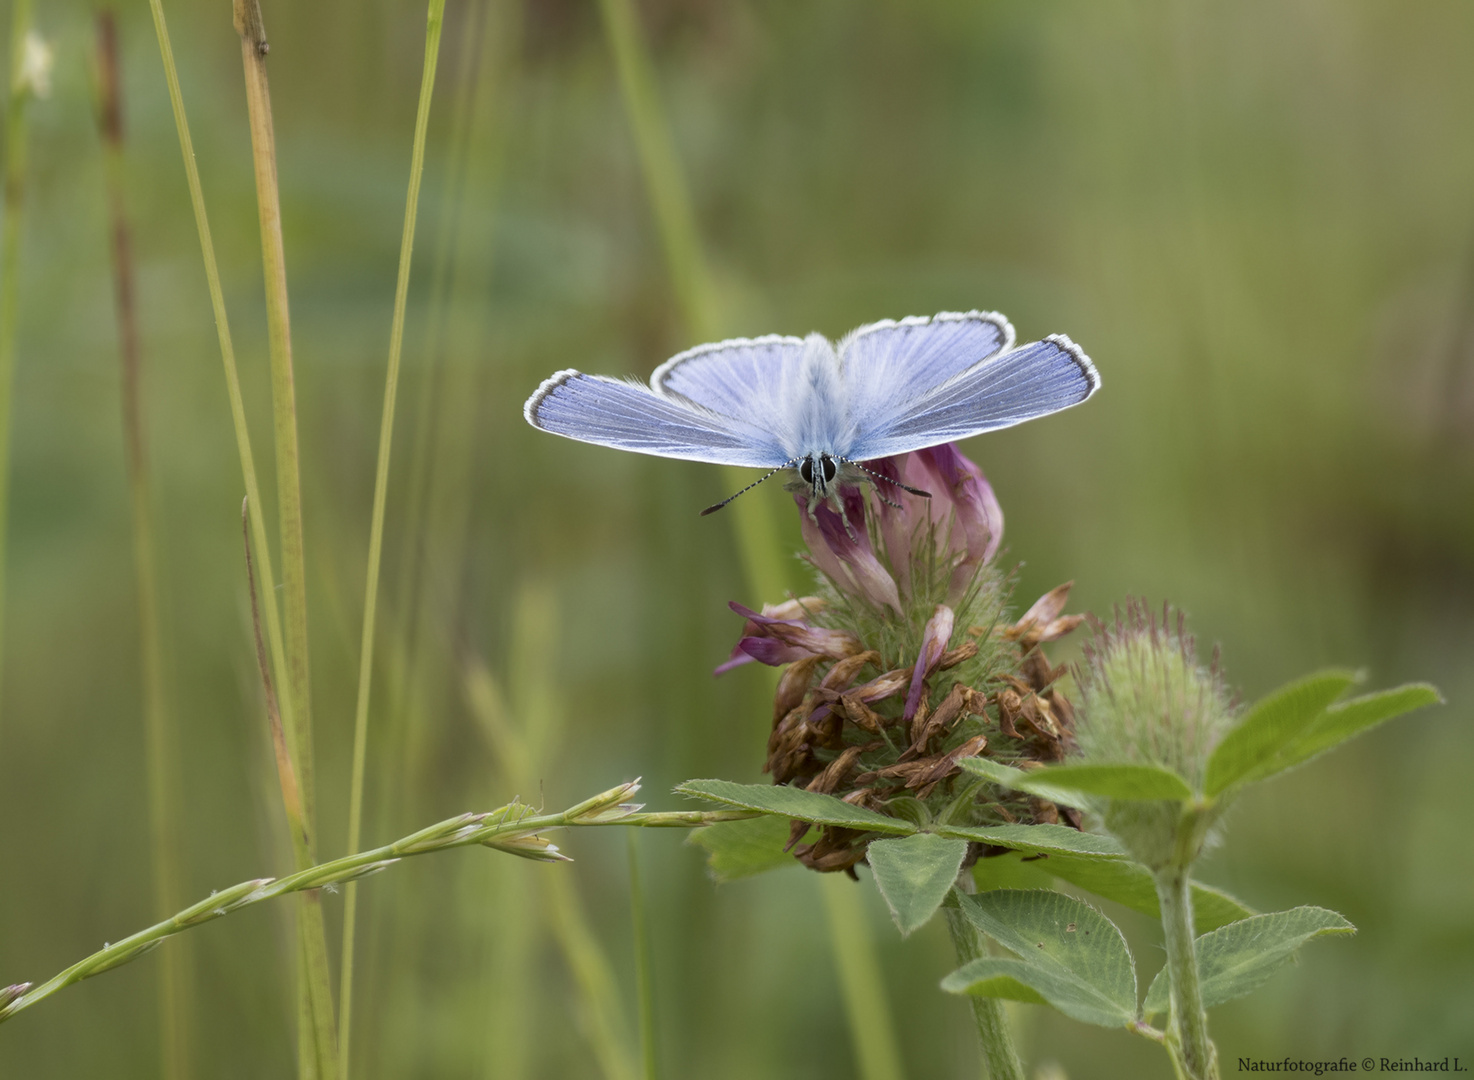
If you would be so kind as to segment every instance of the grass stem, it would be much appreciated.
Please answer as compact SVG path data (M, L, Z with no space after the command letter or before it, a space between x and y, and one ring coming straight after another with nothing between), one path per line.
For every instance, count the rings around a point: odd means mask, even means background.
M371 520L352 757L347 850L356 850L360 841L369 708L382 545L394 423L401 362L405 315L431 101L433 93L446 0L429 0L424 64L418 105L392 320ZM356 882L346 885L341 961L339 1033L339 1076L345 1080L349 1074L353 972L357 901Z
M882 974L856 883L839 874L823 874L818 876L827 918L836 971L849 1023L858 1076L863 1080L902 1080L904 1073L893 1024L889 1015Z
M274 128L265 62L269 49L258 0L234 0L234 24L240 37L262 248L273 406L278 512L284 595L284 644L287 666L285 698L292 703L295 723L285 728L299 787L301 824L306 850L298 852L299 868L315 857L314 766L305 563L295 385ZM299 1074L327 1079L335 1076L338 1064L330 971L320 899L316 892L305 892L299 914L300 955L298 1001L299 1023Z
M655 218L676 299L693 344L719 336L716 296L703 253L689 192L661 106L653 68L631 0L599 0L606 36L615 62L625 109L634 137L651 207ZM747 498L729 507L747 580L755 598L781 598L787 591L788 572L771 504L761 498ZM727 486L734 491L747 486L751 479L746 470L729 466L722 469Z
M98 113L104 152L121 365L121 393L126 470L130 498L138 608L141 680L147 751L147 779L156 912L162 916L178 909L179 881L175 762L172 755L176 737L166 702L153 512L141 402L141 346L138 328L130 234L124 200L124 141L116 26L111 10L99 11L97 18L97 69ZM172 949L160 965L159 996L163 1077L176 1080L189 1075L186 954Z
M702 251L690 196L661 106L652 63L631 0L599 0L606 34L616 66L625 108L634 135L648 195L660 233L671 281L688 327L698 341L717 336L716 299ZM840 971L849 1025L856 1045L868 1048L862 1065L868 1078L901 1076L894 1031L873 940L853 894L838 891L849 883L826 881L824 887L836 964ZM780 598L788 591L785 559L771 502L751 497L729 507L749 588L757 599ZM732 491L747 485L748 475L742 470L728 467L723 472ZM875 977L862 985L852 985L852 978L863 970Z
M261 902L287 894L318 890L376 873L405 858L479 844L544 863L569 861L540 835L561 828L623 825L632 827L687 828L756 816L748 811L687 811L643 813L625 801L639 791L638 783L626 783L556 814L538 814L518 801L489 812L459 814L375 849L308 867L283 877L252 879L216 892L165 920L108 945L37 986L21 983L0 988L0 1023L72 985L137 959L167 938Z
M234 433L251 517L251 528L261 576L265 628L275 670L285 676L286 664L270 549L267 543L260 491L222 288L188 122L161 0L149 0L178 136L215 321ZM283 695L280 704L286 729L293 730L292 702Z
M13 0L10 49L10 80L7 97L3 186L3 217L0 224L4 236L0 238L0 673L3 673L3 654L10 476L19 286L20 243L25 202L28 140L27 107L37 88L23 76L27 37L31 34L31 0Z
M635 954L639 1036L644 1080L658 1080L658 1067L654 1011L652 963L639 865L638 833L631 831L626 834L628 851L632 931Z

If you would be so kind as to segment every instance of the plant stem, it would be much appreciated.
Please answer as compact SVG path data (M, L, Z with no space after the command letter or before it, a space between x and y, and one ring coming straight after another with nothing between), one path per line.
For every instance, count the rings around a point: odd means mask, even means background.
M149 0L167 83L195 219L218 338L237 448L251 516L252 538L259 561L266 631L274 667L280 678L286 675L286 663L270 552L266 536L260 492L219 272L174 57L160 0ZM293 720L292 703L284 694L280 701L284 724L292 729Z
M132 515L135 570L138 595L139 640L156 910L161 916L178 908L178 846L174 793L176 781L172 755L174 734L165 699L152 503L140 395L141 348L138 331L130 237L124 202L123 128L116 27L110 10L98 12L97 80L100 123L104 149L122 373L121 390L126 465ZM185 953L173 949L160 966L159 995L163 1076L172 1080L188 1075Z
M136 959L168 937L258 903L289 893L318 890L377 872L405 858L480 844L539 861L569 861L539 835L544 832L565 827L625 825L635 827L665 827L686 828L756 816L744 811L689 811L640 813L621 801L638 791L638 783L621 785L557 814L534 814L529 807L515 802L490 812L466 813L442 821L378 848L305 868L285 877L252 879L214 893L166 920L109 945L71 966L39 986L20 984L0 989L0 1022L76 983Z
M5 606L11 448L18 309L20 239L24 206L28 134L25 109L35 90L22 79L26 37L31 31L31 0L13 0L10 49L10 82L6 108L5 157L3 180L3 237L0 241L0 671L3 671L3 637Z
M703 253L688 188L661 107L653 67L630 0L599 0L605 30L616 65L625 108L633 133L651 207L655 217L671 281L687 329L697 341L709 340L719 334L716 297ZM756 497L735 502L729 507L748 584L756 597L780 597L786 593L787 566L770 503ZM729 489L736 491L751 481L749 471L729 466L722 469Z
M294 723L285 727L301 797L301 821L308 863L315 857L314 777L304 549L295 390L274 131L265 60L269 51L258 0L234 0L234 24L240 36L262 246L272 387L278 506L284 593L284 644L288 669L282 696L291 703ZM320 897L314 892L304 893L298 923L301 945L299 972L299 1074L327 1079L336 1075L337 1059L331 981Z
M662 110L652 63L631 0L599 0L606 36L616 65L625 111L633 132L648 197L655 216L671 282L687 328L699 342L718 335L717 305L686 181ZM865 1075L900 1075L894 1030L873 941L851 894L840 894L832 883L824 886L836 964L841 973L849 1026L857 1047L870 1047L874 1051L862 1054L862 1068L888 1069L894 1061L895 1070ZM779 597L787 594L787 565L771 503L751 497L728 507L748 585L755 597ZM723 473L730 490L745 488L751 477L742 469L724 466ZM858 968L875 974L867 993L852 985L849 973Z
M630 884L630 898L633 940L635 954L639 1036L644 1080L658 1080L651 958L639 865L638 833L631 831L626 834L627 838Z
M1217 1080L1219 1074L1216 1049L1209 1037L1195 954L1190 876L1188 869L1169 866L1157 873L1155 880L1164 934L1170 985L1170 1016L1166 1045L1180 1071L1191 1080Z
M830 934L832 953L849 1024L858 1075L864 1080L899 1080L905 1075L884 991L885 984L855 883L840 874L821 874L819 878Z
M384 521L407 300L431 100L433 93L446 0L429 0L424 63L416 121L392 321L371 521L352 761L347 850L357 850L360 840L367 734ZM344 1080L349 1076L353 971L357 901L356 883L346 885L340 976L339 1076Z
M1024 1080L1025 1074L1014 1044L1003 1001L969 995L985 1067L985 1075L993 1080ZM944 909L959 966L987 955L985 942L981 934L967 919L959 907L952 905Z

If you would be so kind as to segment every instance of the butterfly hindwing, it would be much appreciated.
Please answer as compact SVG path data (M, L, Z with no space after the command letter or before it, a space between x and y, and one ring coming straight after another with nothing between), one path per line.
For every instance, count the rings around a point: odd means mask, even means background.
M636 383L565 370L548 378L524 406L525 417L532 426L580 441L664 457L732 465L773 468L788 460L768 431Z
M1086 400L1101 384L1090 358L1065 335L1055 335L991 357L916 398L899 403L897 408L874 425L863 427L849 453L857 461L913 451L1007 427L1056 412Z

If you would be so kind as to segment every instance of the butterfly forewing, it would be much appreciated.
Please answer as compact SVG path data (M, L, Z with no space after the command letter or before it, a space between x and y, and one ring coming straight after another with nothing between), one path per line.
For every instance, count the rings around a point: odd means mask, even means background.
M999 355L960 374L918 398L903 401L873 425L863 427L849 455L858 461L917 450L1007 427L1056 412L1084 401L1100 386L1100 379L1088 357L1067 336L1055 335Z
M846 337L840 344L840 356L854 417L862 428L893 412L899 405L920 397L1013 344L1015 331L1004 316L991 312L968 311L964 313L946 312L930 317L912 317L897 321L888 320L863 326Z
M552 375L527 402L523 414L534 427L589 443L665 457L733 465L773 468L787 461L771 433L734 418L718 414L678 398L665 396L639 384L568 370Z
M785 407L785 380L801 361L806 345L802 338L774 335L752 339L737 339L695 347L672 358L656 369L650 383L661 394L683 398L712 411L763 427L771 427L773 416Z

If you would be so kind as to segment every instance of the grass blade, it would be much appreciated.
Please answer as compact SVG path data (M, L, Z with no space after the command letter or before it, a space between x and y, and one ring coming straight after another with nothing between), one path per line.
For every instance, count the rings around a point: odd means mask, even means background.
M315 856L313 737L312 733L305 566L295 389L274 130L265 61L269 49L257 0L234 0L234 23L240 36L261 235L271 373L278 507L284 594L284 647L287 661L286 696L295 709L295 730L286 729L300 792L300 824L306 851L298 851L299 867ZM306 891L299 914L299 1074L331 1078L337 1071L336 1033L325 931L318 894Z
M165 697L153 506L148 475L146 441L140 401L141 361L130 236L124 198L124 143L116 26L110 9L97 13L97 69L98 114L104 153L122 375L121 386L126 471L130 498L138 609L141 680L146 740L147 779L156 912L163 917L179 906L179 878L175 764L172 753L177 740ZM158 975L163 1077L176 1080L188 1075L187 955L176 948L163 957Z
M369 706L384 522L406 307L431 101L433 93L446 0L429 0L424 64L418 105L392 320L371 523L352 758L347 851L357 850L360 839ZM356 882L346 885L340 979L339 1075L346 1079L349 1073L353 969L357 902Z
M11 81L7 98L3 206L3 236L0 240L0 670L3 670L3 626L4 622L9 501L11 436L15 373L21 231L26 192L28 129L25 112L36 88L23 78L25 48L31 30L31 0L15 0L12 10L11 39Z

